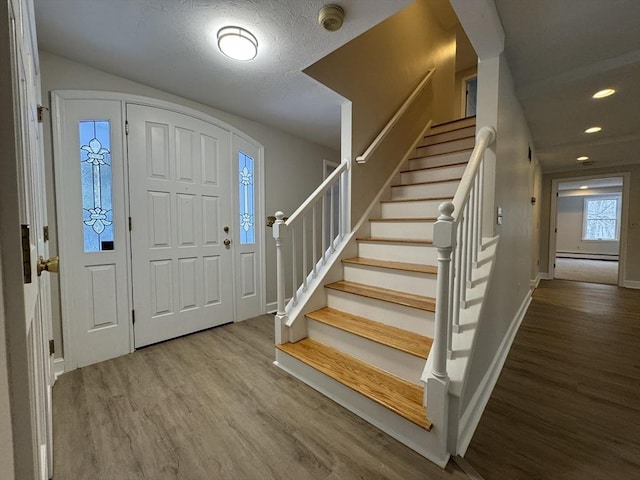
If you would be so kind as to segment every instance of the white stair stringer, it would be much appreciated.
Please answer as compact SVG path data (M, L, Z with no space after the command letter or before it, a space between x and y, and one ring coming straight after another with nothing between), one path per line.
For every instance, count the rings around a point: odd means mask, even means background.
M442 447L442 433L439 426L434 425L431 431L429 432L339 382L285 353L276 349L276 360L274 364L365 420L439 466L445 468L449 459L449 455Z

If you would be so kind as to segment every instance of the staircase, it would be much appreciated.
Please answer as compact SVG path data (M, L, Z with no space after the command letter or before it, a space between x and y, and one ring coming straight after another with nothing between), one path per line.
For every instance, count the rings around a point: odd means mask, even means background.
M437 269L437 254L432 242L434 225L440 204L453 199L475 144L475 117L433 126L400 171L384 197L357 236L357 256L342 259L342 279L325 284L326 305L306 314L307 337L294 343L277 344L277 364L428 457L428 433L432 428L425 406L424 384L421 380L434 335L434 321Z

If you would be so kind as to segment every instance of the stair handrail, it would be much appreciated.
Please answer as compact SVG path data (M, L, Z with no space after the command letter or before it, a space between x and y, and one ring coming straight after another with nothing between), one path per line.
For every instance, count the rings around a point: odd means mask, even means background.
M452 334L459 332L459 322L460 308L466 304L466 291L471 282L471 268L477 265L478 251L482 250L482 229L484 173L484 158L486 150L495 141L496 133L494 127L484 126L476 134L476 143L465 171L452 201L440 203L439 210L440 214L434 226L433 242L438 254L438 271L436 291L436 303L434 337L432 350L433 356L431 375L443 382L448 382L447 359L452 357Z
M380 145L413 102L425 87L431 78L436 69L435 68L431 68L422 80L389 121L383 128L362 155L356 157L356 162L360 164L366 163L370 157Z

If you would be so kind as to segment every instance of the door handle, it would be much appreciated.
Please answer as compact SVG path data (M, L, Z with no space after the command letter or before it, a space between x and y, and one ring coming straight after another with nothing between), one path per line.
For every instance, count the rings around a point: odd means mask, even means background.
M225 239L223 242L223 243L225 246L229 246L231 244L231 240L229 239Z
M37 267L37 275L41 276L42 272L46 270L51 273L55 273L59 272L59 257L57 256L52 257L47 260L45 260L43 256L40 256L38 260Z

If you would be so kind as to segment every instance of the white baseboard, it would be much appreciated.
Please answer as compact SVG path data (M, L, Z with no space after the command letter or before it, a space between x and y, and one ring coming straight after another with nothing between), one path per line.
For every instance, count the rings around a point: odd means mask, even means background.
M531 280L530 283L531 288L535 290L537 288L538 288L540 281L547 275L541 272L538 272L536 276L536 278Z
M53 362L54 374L54 384L56 380L57 382L58 377L64 373L65 371L64 358L55 358Z
M462 416L460 420L457 447L457 454L464 456L477 427L499 377L513 342L526 313L532 298L530 290L522 303L500 345L488 370Z
M269 314L276 313L277 311L277 301L273 301L275 302L270 302L266 304L265 308L265 312ZM291 300L291 296L290 298L285 299L285 305Z
M640 289L640 281L624 281L624 287L627 288L636 289Z

